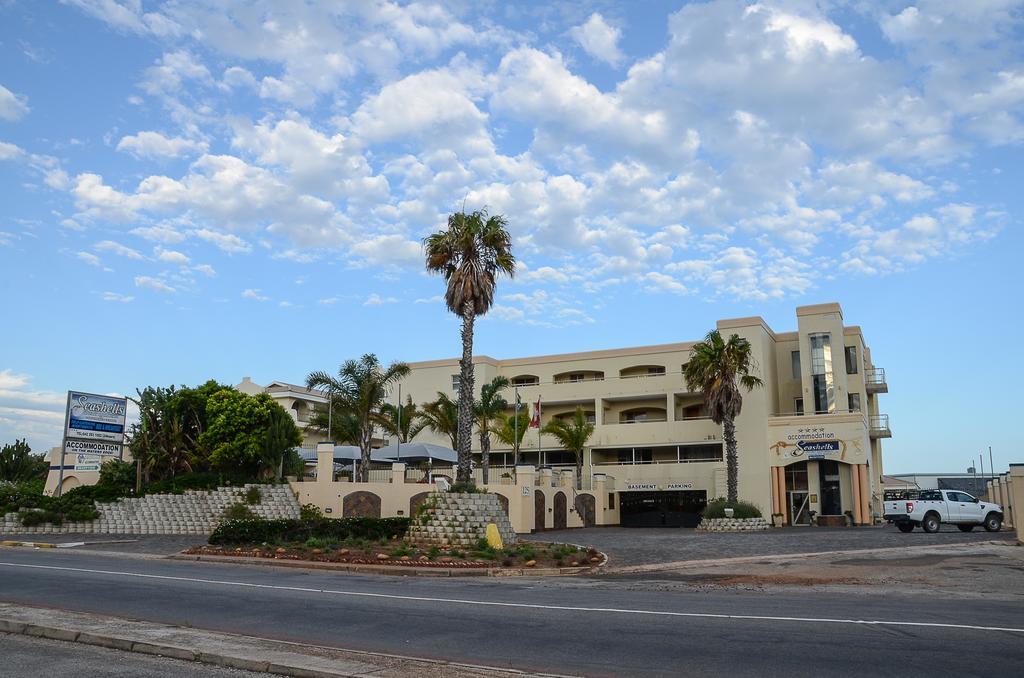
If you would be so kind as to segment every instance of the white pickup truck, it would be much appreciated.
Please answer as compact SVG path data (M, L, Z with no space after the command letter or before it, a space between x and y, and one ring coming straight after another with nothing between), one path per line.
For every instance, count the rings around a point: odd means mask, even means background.
M988 532L998 532L1001 527L1004 513L1001 505L981 501L971 495L961 491L947 490L921 490L917 495L903 499L884 502L884 519L895 524L901 532L909 533L919 524L926 533L938 532L941 523L956 524L961 531L968 532L980 524Z

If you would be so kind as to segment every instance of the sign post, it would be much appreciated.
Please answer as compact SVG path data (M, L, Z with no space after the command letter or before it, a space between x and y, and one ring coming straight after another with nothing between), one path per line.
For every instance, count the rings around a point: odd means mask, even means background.
M75 466L75 471L98 471L102 457L113 456L123 457L123 447L127 408L126 398L73 391L69 391L65 415L64 433L61 447L57 496L62 496L66 455L71 454L79 461Z

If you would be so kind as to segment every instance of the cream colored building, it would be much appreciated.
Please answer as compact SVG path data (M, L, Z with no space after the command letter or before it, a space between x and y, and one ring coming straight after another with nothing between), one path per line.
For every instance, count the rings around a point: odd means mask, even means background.
M887 415L880 413L878 395L888 392L884 370L875 366L860 327L845 324L839 303L797 307L797 331L775 332L760 316L717 321L717 327L725 337L735 333L750 341L764 388L744 393L742 412L736 421L739 456L739 495L786 523L807 523L812 515L837 517L823 522L841 523L845 514L854 524L868 524L879 518L882 493L882 439L891 436ZM525 407L541 401L541 426L554 417L565 417L581 406L596 427L584 456L585 489L590 489L594 474L606 475L607 503L625 525L692 524L706 501L726 494L726 476L721 428L708 418L700 394L688 391L681 373L694 342L501 360L482 355L474 358L476 388L502 374L515 385L502 393L511 404L517 392ZM420 403L435 399L438 391L457 397L458 359L411 363L412 373L402 383L402 393ZM524 436L520 463L558 471L572 467L573 457L533 427ZM491 484L512 471L511 448L492 441ZM416 440L450 444L424 431ZM479 455L479 440L474 433L474 452Z

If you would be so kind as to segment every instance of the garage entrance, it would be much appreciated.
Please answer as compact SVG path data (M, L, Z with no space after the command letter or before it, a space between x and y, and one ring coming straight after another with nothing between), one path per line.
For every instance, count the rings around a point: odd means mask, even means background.
M620 524L624 527L697 527L707 503L707 493L703 490L679 490L677 491L642 491L620 492Z

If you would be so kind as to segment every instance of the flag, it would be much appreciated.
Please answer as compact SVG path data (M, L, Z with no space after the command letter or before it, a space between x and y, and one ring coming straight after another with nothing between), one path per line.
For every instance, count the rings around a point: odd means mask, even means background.
M515 411L518 415L518 413L522 407L521 398L517 391L515 394Z
M540 428L541 412L541 400L539 396L535 405L533 418L531 419L530 426L532 428Z

